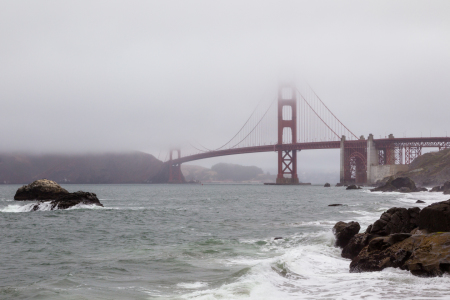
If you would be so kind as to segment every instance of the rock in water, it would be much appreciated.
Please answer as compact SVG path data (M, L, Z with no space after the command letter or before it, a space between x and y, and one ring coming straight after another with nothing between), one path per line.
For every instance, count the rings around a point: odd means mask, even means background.
M357 189L361 189L361 187L354 185L350 185L345 189L348 190Z
M419 220L419 230L425 230L428 232L450 232L450 198L449 200L440 202L434 203L422 209L420 213Z
M412 180L408 177L401 177L395 178L395 180L392 176L386 183L385 185L372 189L371 188L372 193L373 191L392 192L396 191L408 193L409 192L415 192L420 191L416 186L413 180Z
M351 238L359 232L360 228L360 224L357 222L351 222L347 223L340 221L335 224L333 228L333 232L336 237L336 241L335 245L342 248L346 246Z
M20 200L18 201L29 200L52 200L56 199L61 196L69 194L70 193L55 182L47 179L39 179L28 185L25 185L18 189L14 197L14 200Z
M330 183L325 183L324 187L330 187L331 186Z
M413 275L422 276L442 276L443 273L450 271L450 249L448 246L450 243L450 232L436 233L425 235L396 234L386 237L373 239L352 261L350 265L350 272L380 271L388 267L400 268L404 270L409 270Z
M366 232L372 234L383 236L396 233L410 233L414 228L418 227L419 222L419 218L420 208L416 207L407 209L405 208L401 208L393 207L382 214L379 220L376 221L373 225L369 226Z

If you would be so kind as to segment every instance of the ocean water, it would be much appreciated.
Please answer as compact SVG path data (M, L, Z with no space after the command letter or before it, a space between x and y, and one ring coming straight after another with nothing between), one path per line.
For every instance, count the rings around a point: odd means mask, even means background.
M30 211L32 202L17 202L12 199L19 185L0 185L0 299L239 299L450 299L450 276L435 278L420 278L398 269L388 268L381 272L351 274L348 270L350 261L340 257L340 249L333 247L335 240L331 230L336 221L359 221L363 231L390 207L424 207L434 202L446 200L450 197L439 193L371 193L367 189L347 191L343 187L300 186L227 185L63 185L71 192L81 190L95 192L105 207L80 206L67 210L49 211L45 204L42 211ZM333 203L341 203L345 206L328 207ZM420 198L426 204L415 204Z

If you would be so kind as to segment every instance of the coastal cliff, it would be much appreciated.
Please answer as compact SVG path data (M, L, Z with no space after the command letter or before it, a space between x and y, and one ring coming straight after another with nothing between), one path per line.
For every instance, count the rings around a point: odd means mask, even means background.
M32 182L38 179L45 178L52 180L59 183L93 184L112 183L151 183L153 179L159 172L163 163L150 154L136 151L135 152L121 153L85 154L68 155L52 154L39 155L19 154L0 154L0 183L17 184Z

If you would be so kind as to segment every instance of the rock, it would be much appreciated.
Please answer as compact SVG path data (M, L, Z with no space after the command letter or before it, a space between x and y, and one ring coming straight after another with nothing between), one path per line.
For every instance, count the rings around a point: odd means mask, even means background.
M342 183L336 183L335 187L339 187L344 186Z
M330 187L331 185L329 183L325 183L324 187Z
M275 237L274 240L284 239L283 238L283 237Z
M333 232L336 237L336 240L335 245L342 248L346 246L352 237L358 233L360 229L360 226L358 222L351 222L347 223L340 221L341 222L337 222L333 228Z
M413 180L412 180L408 177L399 177L394 179L394 177L391 177L384 185L370 190L373 192L374 191L391 192L395 191L404 192L415 192L419 191L416 187L416 186Z
M419 276L442 276L443 273L450 271L450 247L447 246L450 244L450 232L444 232L444 233L420 235L396 234L386 237L372 239L368 245L353 259L350 265L350 272L380 271L385 268L392 267L408 270L414 275Z
M343 204L329 204L331 205L327 205L330 206L343 206Z
M424 229L431 233L432 232L446 232L450 231L450 198L449 200L440 202L434 203L422 209L420 213L419 220L419 229Z
M441 186L436 186L432 188L429 192L441 192L442 190L441 191Z
M425 203L425 201L419 200L417 200L416 203Z
M53 181L45 179L40 179L42 180L37 180L32 183L28 185L25 185L19 188L15 193L14 200L24 201L22 200L52 200L56 199L61 196L68 194L69 192L60 186L60 185Z
M343 249L341 253L342 258L347 258L352 259L358 256L358 255L362 249L368 245L371 240L380 236L367 233L358 233L352 237L348 243Z
M361 187L354 185L351 185L347 186L346 190L361 189Z
M445 182L443 186L441 187L441 191L442 190L444 194L450 194L450 181L446 181L448 182Z
M428 189L424 187L419 187L415 190L418 192L428 192Z
M377 235L382 236L386 236L390 234L399 233L410 233L414 228L418 227L419 219L420 208L416 207L407 209L405 208L398 208L394 207L383 213L380 217L371 227L368 233Z
M62 209L66 209L79 204L103 206L100 202L95 193L84 192L79 190L78 192L65 194L50 202L50 210ZM34 211L39 210L40 206L42 202L36 204L33 208Z

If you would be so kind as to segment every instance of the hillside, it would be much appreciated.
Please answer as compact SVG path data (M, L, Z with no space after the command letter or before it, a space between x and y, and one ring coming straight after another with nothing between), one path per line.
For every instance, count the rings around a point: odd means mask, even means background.
M18 154L0 154L0 183L7 183L16 184L29 183L37 179L46 178L61 183L149 183L157 175L163 163L151 155L144 152L137 152L119 153L87 154L70 155L50 154L40 155Z
M186 165L184 164L181 166L183 175L187 181L194 180L198 180L202 182L223 181L239 182L246 181L274 181L274 176L264 174L263 170L255 166L244 166L235 164L219 163L211 167L211 169L205 168L200 166L190 165Z
M441 185L445 182L450 180L450 149L445 149L438 152L433 152L427 153L416 158L411 164L408 172L398 172L394 177L407 176L414 180L419 186L432 186Z

